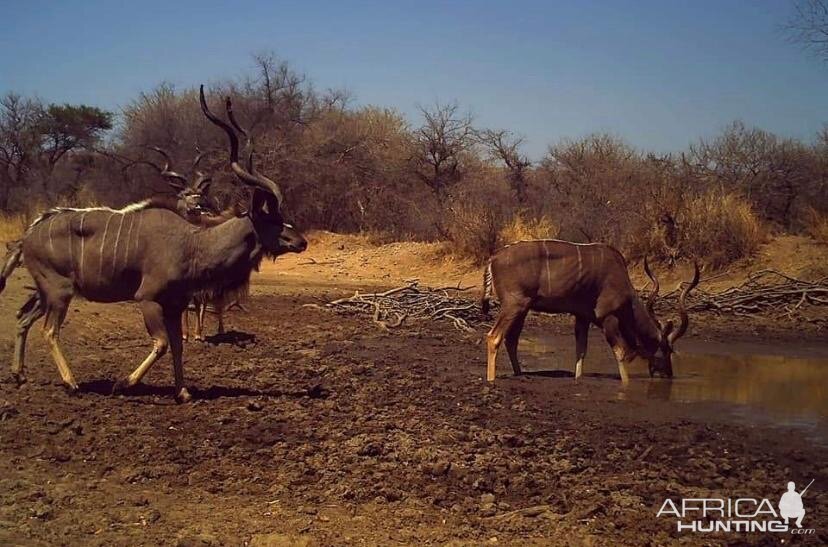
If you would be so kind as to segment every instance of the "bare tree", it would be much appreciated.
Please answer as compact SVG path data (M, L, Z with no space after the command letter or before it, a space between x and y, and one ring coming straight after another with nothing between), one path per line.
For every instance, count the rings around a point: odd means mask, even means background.
M794 5L794 14L786 25L787 30L792 41L798 43L828 62L828 0L795 0Z
M415 151L413 157L413 167L418 178L430 188L442 203L448 198L451 187L462 179L464 173L463 156L475 145L475 133L471 114L461 114L458 102L442 105L438 103L431 108L420 107L424 120L423 125L414 132Z
M24 98L12 92L0 98L0 209L7 210L12 193L24 186L33 168L40 138L38 124L44 108L37 100Z
M708 141L704 140L691 147L690 156L696 164L702 181L708 185L713 185L723 190L740 192L756 205L760 213L769 220L790 228L795 219L795 206L798 198L813 179L811 151L797 140L779 138L774 134L755 127L749 127L739 121L731 123L717 138Z
M520 147L523 143L523 138L512 136L510 132L505 130L483 130L479 136L481 141L487 148L494 159L503 162L508 171L508 181L517 201L520 206L525 206L527 202L528 170L532 164L528 157L520 153Z

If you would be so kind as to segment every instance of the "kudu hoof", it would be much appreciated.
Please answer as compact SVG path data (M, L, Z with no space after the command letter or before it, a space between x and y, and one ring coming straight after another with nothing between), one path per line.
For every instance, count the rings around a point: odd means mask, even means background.
M79 386L76 384L64 384L64 388L67 394L71 396L75 396L79 394Z
M181 389L175 397L176 402L179 404L184 404L188 403L193 399L186 387Z
M12 378L18 387L20 387L26 383L27 383L27 378L22 374L16 374L12 373Z

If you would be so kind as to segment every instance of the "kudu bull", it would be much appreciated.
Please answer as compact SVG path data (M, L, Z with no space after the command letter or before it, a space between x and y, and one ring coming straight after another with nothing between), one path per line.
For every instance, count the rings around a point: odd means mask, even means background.
M185 218L196 225L205 227L214 226L239 214L238 204L234 203L222 211L218 211L210 205L204 197L209 190L210 179L196 169L203 153L198 153L193 168L192 185L188 183L179 193L180 202L186 210ZM194 337L196 341L204 340L203 330L206 314L209 310L216 315L218 321L217 334L224 334L224 313L234 306L244 309L241 303L248 295L249 287L245 284L232 289L217 287L198 292L193 295L192 304L195 310L196 323ZM283 254L303 252L308 245L302 234L292 224L284 223L279 248L269 254L274 259ZM246 148L248 160L247 170L256 176L254 142L251 135L237 121L231 104L227 103L226 108L228 120L234 129L247 139ZM189 333L189 305L184 314L183 331L185 341ZM165 156L168 161L165 170L169 165L169 157Z
M646 305L642 302L631 283L624 258L616 249L604 244L579 244L556 240L537 240L516 243L502 248L491 259L484 272L483 311L487 314L493 286L502 306L492 328L487 335L487 381L495 381L497 350L504 340L514 373L521 374L517 351L519 338L529 310L547 313L568 313L575 316L576 361L575 377L580 378L587 347L588 330L591 323L601 328L616 358L622 383L628 383L627 363L639 355L648 361L651 377L657 372L668 377L673 375L671 356L675 342L686 332L689 323L685 303L687 295L699 282L699 268L695 264L693 279L681 292L678 303L680 320L677 329L671 320L662 325L653 310L658 291L658 283L645 260L645 270L654 286Z
M59 345L59 332L71 300L76 293L94 302L138 301L147 329L154 342L153 350L130 375L115 383L113 393L136 385L156 361L170 349L173 361L176 400L183 403L191 399L183 377L181 317L193 292L215 287L230 289L244 285L265 256L279 252L284 222L281 211L282 195L277 184L263 175L250 172L239 163L239 141L233 128L209 110L201 87L200 102L204 115L227 134L230 148L230 167L239 180L254 189L248 212L209 228L196 227L168 208L154 207L150 200L116 210L105 208L72 209L58 208L47 211L31 224L20 242L12 248L1 272L0 286L21 260L34 280L37 289L20 309L12 371L18 382L23 382L26 337L32 324L45 314L44 335L64 383L73 392L78 386Z

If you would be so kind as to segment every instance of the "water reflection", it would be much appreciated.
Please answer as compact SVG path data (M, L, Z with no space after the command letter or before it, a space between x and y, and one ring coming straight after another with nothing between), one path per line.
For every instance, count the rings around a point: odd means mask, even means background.
M724 403L720 410L737 421L770 423L783 426L795 426L821 430L811 432L828 443L828 358L798 358L781 355L716 354L707 352L703 344L696 343L693 351L674 355L675 378L671 381L659 379L650 380L644 362L634 363L631 370L633 380L627 389L621 390L619 384L619 399L653 399L685 403ZM569 337L535 337L522 339L520 349L522 360L529 371L556 369L574 370L574 340ZM592 338L584 368L586 376L605 377L610 374L617 376L617 367L609 356L604 341Z

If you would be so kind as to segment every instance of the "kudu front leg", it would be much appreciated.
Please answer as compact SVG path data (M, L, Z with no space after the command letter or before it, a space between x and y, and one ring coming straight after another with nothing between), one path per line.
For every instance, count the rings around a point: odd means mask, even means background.
M170 342L170 348L173 362L175 386L175 398L178 403L188 403L192 398L184 384L183 365L183 346L180 329L181 329L181 320L180 313L170 313L164 318Z
M139 383L154 363L166 353L170 343L160 304L153 302L141 302L140 307L143 314L146 328L153 340L153 348L150 353L134 371L113 385L112 394L118 394L129 388L133 387ZM178 342L181 343L181 330L179 317Z
M626 356L629 354L627 346L620 332L620 326L617 318L613 316L609 316L603 320L602 327L607 341L612 349L619 368L619 373L622 384L626 385L630 382L626 366Z
M25 352L28 333L32 325L45 314L40 297L39 292L33 292L16 314L18 318L14 352L11 368L12 376L18 385L22 385L26 381L25 374Z

